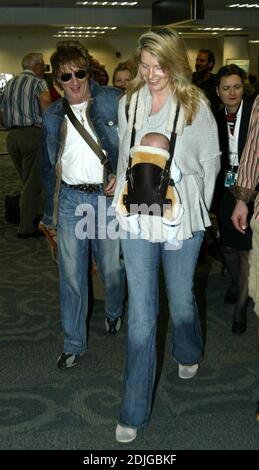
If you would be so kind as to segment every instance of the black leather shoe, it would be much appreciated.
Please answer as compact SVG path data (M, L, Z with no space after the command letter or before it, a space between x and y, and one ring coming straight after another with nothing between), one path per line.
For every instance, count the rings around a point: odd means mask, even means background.
M237 296L238 298L237 292L234 291L233 288L230 287L226 293L224 299L224 303L229 304L235 304L237 301Z
M35 238L43 237L43 235L44 235L42 231L38 229L37 228L34 232L26 233L17 233L17 237L20 239Z
M42 212L41 214L38 214L34 219L34 223L35 227L39 227L38 226L43 216Z
M235 334L239 335L244 333L246 330L246 322L233 321L232 328L232 333Z
M109 319L111 318L106 317L105 319L105 323L106 331L111 334L116 334L120 329L122 325L123 321L123 315L121 315L121 316L114 320Z
M59 357L57 361L57 367L61 369L74 367L77 363L80 357L80 354L76 355L71 353L65 353L63 352Z

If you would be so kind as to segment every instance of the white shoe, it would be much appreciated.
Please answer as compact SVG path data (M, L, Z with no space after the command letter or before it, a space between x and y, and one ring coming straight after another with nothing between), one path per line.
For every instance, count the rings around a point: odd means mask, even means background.
M129 443L136 439L137 433L137 429L125 426L121 426L119 423L116 428L116 438L117 442L122 443Z
M189 379L195 376L198 370L199 366L199 364L187 365L183 365L179 364L179 369L178 373L180 378L183 379Z

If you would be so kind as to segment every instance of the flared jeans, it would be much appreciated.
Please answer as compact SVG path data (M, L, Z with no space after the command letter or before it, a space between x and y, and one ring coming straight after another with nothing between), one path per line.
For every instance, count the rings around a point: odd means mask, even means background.
M164 273L169 309L173 327L172 340L172 356L175 361L186 366L201 362L203 345L200 324L197 307L193 291L193 280L199 252L203 237L203 232L195 232L193 238L184 241L180 250L170 250L167 243L154 243L141 239L121 239L128 285L128 338L124 379L124 393L119 420L121 424L136 428L140 428L148 423L150 416L156 365L156 347L157 321L159 310L159 267L161 258Z

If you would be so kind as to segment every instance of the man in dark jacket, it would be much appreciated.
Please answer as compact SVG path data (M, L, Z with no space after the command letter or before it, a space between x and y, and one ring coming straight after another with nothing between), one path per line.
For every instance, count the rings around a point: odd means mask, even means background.
M211 50L207 49L202 49L198 51L195 66L196 71L192 74L192 82L196 85L201 89L202 89L210 102L212 111L215 115L218 109L220 101L217 95L216 90L215 76L212 72L215 64L215 58L214 54Z

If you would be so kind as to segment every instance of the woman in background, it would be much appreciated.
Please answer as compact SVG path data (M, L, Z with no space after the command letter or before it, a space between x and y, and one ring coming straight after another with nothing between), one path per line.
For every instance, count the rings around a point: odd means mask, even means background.
M221 169L217 179L216 188L214 198L218 222L222 254L226 266L231 278L231 284L225 295L224 302L228 304L234 304L232 331L235 334L243 334L246 329L246 311L249 299L248 294L248 257L251 246L252 231L248 225L245 235L240 234L234 227L231 220L231 215L235 205L235 199L233 195L233 190L236 180L239 162L246 140L252 105L252 100L244 96L244 83L245 75L243 70L233 63L220 68L216 76L217 92L225 106L216 114L221 152ZM253 209L250 203L250 216Z
M129 67L126 62L122 63L119 63L115 69L113 75L113 86L120 88L124 91L126 90L130 82L133 78L133 74L131 69Z

